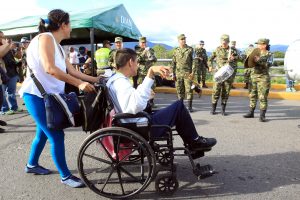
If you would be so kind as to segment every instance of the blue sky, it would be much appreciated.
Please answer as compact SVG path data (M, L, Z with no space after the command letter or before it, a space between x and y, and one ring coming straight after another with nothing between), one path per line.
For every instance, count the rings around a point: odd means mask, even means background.
M294 28L299 25L300 15L300 0L252 0L248 1L236 0L83 0L79 1L75 0L26 0L26 4L20 0L9 0L4 4L8 9L2 9L1 14L0 23L4 23L21 17L42 14L46 14L50 9L59 8L69 11L86 10L97 7L102 7L119 4L123 4L142 34L146 36L150 41L165 43L172 46L177 46L177 41L176 36L182 33L186 34L188 45L196 44L200 40L205 40L207 50L216 48L219 44L220 36L225 33L230 35L230 40L236 40L238 47L243 48L254 42L259 38L269 38L272 44L285 44L287 45L300 38L300 32L299 28Z

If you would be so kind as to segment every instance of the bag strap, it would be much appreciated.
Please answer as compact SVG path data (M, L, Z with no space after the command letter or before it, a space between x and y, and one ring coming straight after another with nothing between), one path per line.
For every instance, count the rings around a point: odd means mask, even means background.
M30 72L30 76L33 80L37 87L43 97L46 96L47 93L46 92L42 85L38 80L34 74L32 70L29 66L28 64L27 66Z

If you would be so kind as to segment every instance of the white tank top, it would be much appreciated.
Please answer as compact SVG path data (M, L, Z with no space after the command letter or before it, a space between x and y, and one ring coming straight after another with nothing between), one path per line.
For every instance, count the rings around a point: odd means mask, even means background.
M51 32L45 32L47 33L42 33L33 38L28 47L26 52L27 56L27 64L32 70L34 74L44 88L47 93L64 93L65 83L51 75L47 74L44 69L41 63L39 52L38 47L39 49L39 36L43 34L50 35L53 39L54 44L55 48L55 65L64 72L66 72L66 64L65 59L66 57L63 49L60 44L57 44ZM27 68L27 76L22 84L22 86L19 92L21 98L25 92L31 94L38 96L42 98L41 94L30 76L29 70Z

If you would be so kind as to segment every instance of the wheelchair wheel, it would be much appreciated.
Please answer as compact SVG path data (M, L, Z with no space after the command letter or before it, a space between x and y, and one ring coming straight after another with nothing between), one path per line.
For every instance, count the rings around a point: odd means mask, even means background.
M130 197L144 190L150 183L154 176L155 168L155 156L151 147L145 139L136 133L128 129L120 127L108 127L96 131L87 138L85 140L81 146L77 160L79 174L84 182L91 190L100 195L108 198L117 199ZM130 157L141 158L131 161Z
M172 158L170 150L166 149L162 149L158 151L157 155L157 159L158 163L164 166L167 166L171 164L172 160Z
M176 190L177 190L179 185L176 176L172 175L172 173L167 173L165 174L161 174L156 177L155 186L156 190L160 195L165 196L169 196L173 195Z

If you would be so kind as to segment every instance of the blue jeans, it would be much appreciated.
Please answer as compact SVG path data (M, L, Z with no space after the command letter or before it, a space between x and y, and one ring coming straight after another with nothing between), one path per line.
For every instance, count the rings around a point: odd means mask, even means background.
M10 77L9 82L6 84L4 84L2 85L4 97L3 100L3 104L1 110L3 112L5 112L9 110L9 109L12 110L16 111L18 108L16 97L15 92L16 94L16 88L17 82L19 79L18 75L17 75L13 77ZM6 99L7 97L7 101Z
M181 137L185 143L190 143L190 142L198 137L198 134L195 127L191 117L188 111L184 105L182 100L178 100L169 106L158 111L151 115L151 121L152 125L167 125L171 127L176 126L176 130ZM158 137L162 136L166 133L166 129L164 128L152 128L151 133L153 136Z
M24 92L23 98L26 107L29 113L33 118L36 124L36 134L33 140L29 157L28 164L34 166L38 165L39 158L43 150L46 143L47 139L49 139L50 145L50 150L52 158L58 170L61 177L62 178L68 177L71 174L67 166L65 157L64 134L63 130L57 131L51 130L47 128L45 107L43 98L30 94Z

